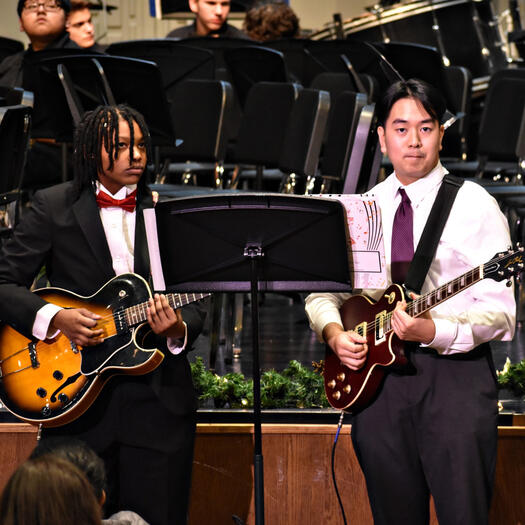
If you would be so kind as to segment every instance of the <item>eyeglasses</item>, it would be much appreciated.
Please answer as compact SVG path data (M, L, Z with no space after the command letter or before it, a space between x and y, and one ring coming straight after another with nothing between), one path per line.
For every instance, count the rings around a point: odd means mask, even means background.
M55 0L47 0L39 2L33 1L24 3L24 9L28 11L35 12L42 6L44 10L50 12L54 12L62 8L61 3Z

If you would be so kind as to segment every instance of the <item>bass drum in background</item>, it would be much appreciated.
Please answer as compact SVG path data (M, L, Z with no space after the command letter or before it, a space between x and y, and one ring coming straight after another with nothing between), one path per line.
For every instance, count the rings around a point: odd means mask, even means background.
M488 76L507 65L507 58L497 22L493 9L491 0L438 0L421 2L399 3L387 8L369 8L369 14L344 23L344 33L354 38L371 42L378 41L388 42L392 41L416 43L436 47L441 54L445 64L464 66L470 70L474 78Z

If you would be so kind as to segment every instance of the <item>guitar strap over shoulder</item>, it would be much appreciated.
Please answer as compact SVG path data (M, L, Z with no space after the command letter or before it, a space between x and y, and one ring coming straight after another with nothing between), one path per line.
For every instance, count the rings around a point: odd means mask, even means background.
M443 182L439 190L426 223L415 253L408 270L404 285L406 289L419 294L431 263L433 259L446 222L458 191L464 181L461 179L448 174L443 177Z

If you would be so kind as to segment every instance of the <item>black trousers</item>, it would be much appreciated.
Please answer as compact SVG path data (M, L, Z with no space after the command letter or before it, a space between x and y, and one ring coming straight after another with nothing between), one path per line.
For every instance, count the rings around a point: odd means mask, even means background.
M104 459L108 478L108 500L105 513L109 515L120 510L131 510L139 514L151 525L181 525L186 524L190 491L196 418L194 413L176 416L162 405L148 383L139 378L123 379L114 377L104 388L101 394L90 409L73 423L54 429L45 429L42 438L58 435L72 436L86 442Z
M375 525L426 525L429 521L429 496L433 496L440 525L487 525L495 469L497 446L497 386L489 348L485 345L466 355L445 357L420 349L411 353L411 360L415 368L413 376L390 372L375 402L353 418L352 437L355 450L366 480Z

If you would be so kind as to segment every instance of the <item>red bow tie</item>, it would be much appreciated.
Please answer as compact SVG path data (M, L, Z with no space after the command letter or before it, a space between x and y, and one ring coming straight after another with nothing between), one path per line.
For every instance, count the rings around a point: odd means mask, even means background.
M125 198L123 199L115 199L106 193L101 191L97 194L96 199L99 208L110 207L119 207L129 212L134 212L136 205L136 189Z

